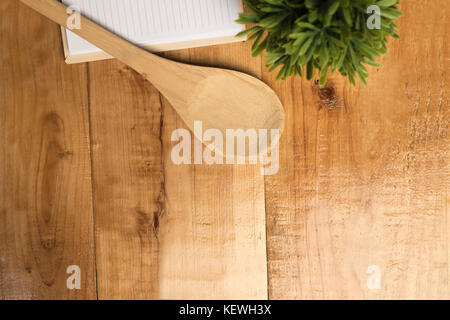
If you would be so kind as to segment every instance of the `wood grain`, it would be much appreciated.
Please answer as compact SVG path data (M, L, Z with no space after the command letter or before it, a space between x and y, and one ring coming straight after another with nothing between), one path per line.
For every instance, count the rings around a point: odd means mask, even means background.
M96 297L90 169L86 75L86 67L82 65L68 67L61 60L62 49L54 50L60 39L60 33L54 24L13 0L3 0L0 4L0 136L0 260L0 299L92 299ZM67 290L66 280L69 276L66 271L69 265L79 265L81 272L81 290Z
M161 117L159 94L147 81L128 67L116 61L103 61L89 64L90 115L92 134L94 201L96 234L98 291L99 299L149 299L158 297L158 219L162 213L164 202L164 182L160 135Z
M281 143L279 176L266 177L266 207L268 219L269 296L273 299L357 299L424 298L448 299L450 294L448 193L449 187L448 82L445 72L448 68L448 14L449 4L430 1L409 1L401 4L405 14L400 23L401 41L393 41L380 69L372 68L367 88L360 86L354 88L337 75L323 88L299 79L275 83L272 75L265 73L264 77L281 96L287 113L287 126ZM378 266L381 272L381 289L370 290L366 284L370 276L367 271L370 266Z
M174 165L170 158L170 152L175 143L169 141L173 130L187 127L163 98L164 119L163 132L167 210L160 223L160 298L194 299L267 299L267 281L264 198L264 181L257 166L243 165ZM249 44L235 44L227 46L217 46L170 53L170 57L187 62L218 65L222 67L233 67L241 71L247 71L256 76L260 75L260 61L240 54L249 50Z
M202 298L229 299L238 297L259 299L267 297L267 282L264 203L264 181L256 166L235 167L231 166L184 165L176 166L170 158L171 148L177 143L171 142L172 130L187 127L164 98L162 102L164 112L162 112L159 94L144 78L122 64L112 61L89 64L91 115L93 154L93 169L99 299L160 299ZM189 51L182 51L171 55L183 59L190 59ZM248 66L259 69L259 60L249 60ZM192 59L210 51L200 51L191 53ZM228 57L219 49L215 53L215 58Z

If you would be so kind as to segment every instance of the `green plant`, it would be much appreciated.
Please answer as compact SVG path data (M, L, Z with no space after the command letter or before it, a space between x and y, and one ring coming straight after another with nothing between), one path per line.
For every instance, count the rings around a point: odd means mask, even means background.
M364 64L379 66L375 59L386 52L386 45L389 36L397 38L395 20L399 18L402 14L397 7L399 0L243 0L249 13L241 13L237 23L255 25L240 33L236 36L249 35L249 40L253 40L252 54L256 57L266 50L266 65L271 71L281 66L277 79L284 79L289 76L300 75L306 70L307 79L312 80L314 69L320 70L320 84L325 85L330 67L332 72L338 71L349 79L354 86L356 74L365 86L368 75L368 71ZM377 5L381 10L379 17L381 29L368 29L367 22L372 15L367 8L372 5Z

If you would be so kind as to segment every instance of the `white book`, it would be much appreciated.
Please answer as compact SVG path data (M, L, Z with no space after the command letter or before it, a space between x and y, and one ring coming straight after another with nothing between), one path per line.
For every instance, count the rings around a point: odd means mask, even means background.
M242 9L242 0L61 0L66 6L74 6L85 16L125 39L152 52L157 52L218 44L241 41L244 39L234 37L237 33L243 30L243 26L235 22ZM67 29L62 29L66 63L75 63L107 59L112 57Z

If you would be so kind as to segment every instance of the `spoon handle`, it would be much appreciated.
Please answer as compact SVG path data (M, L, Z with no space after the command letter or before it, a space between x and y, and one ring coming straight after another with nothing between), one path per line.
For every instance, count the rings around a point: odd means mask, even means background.
M153 64L151 69L156 68L155 72L162 71L166 71L157 69L167 67L167 60L151 53L123 39L95 23L86 18L81 15L81 20L80 29L71 29L71 31L80 36L91 43L129 66L149 79L147 72L149 63ZM19 0L36 11L64 27L67 27L68 17L67 6L56 0Z

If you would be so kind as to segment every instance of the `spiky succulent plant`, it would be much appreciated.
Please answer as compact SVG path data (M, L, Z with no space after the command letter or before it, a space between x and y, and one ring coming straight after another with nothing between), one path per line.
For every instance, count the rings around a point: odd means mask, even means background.
M320 71L320 84L324 86L329 72L339 71L343 76L347 76L352 84L355 84L355 79L357 75L365 86L368 75L368 71L364 64L379 66L375 59L386 53L386 46L389 36L399 38L396 33L397 25L393 22L402 15L398 8L398 0L243 0L248 11L239 15L238 23L255 25L237 35L240 36L248 35L248 39L253 41L252 53L255 57L259 55L265 50L266 65L272 71L280 67L277 79L282 79L294 75L302 75L305 70L307 79L312 79L315 68ZM377 18L380 23L377 27L375 22Z

